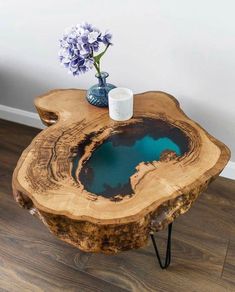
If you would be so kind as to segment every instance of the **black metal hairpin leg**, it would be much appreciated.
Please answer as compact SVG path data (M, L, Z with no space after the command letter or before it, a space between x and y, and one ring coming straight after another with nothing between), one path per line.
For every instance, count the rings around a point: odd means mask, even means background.
M166 268L170 265L171 259L171 242L172 224L174 223L172 223L168 225L168 235L167 244L165 260L164 264L162 263L159 252L157 246L154 236L153 232L150 233L150 234L155 251L159 264L162 269L168 269Z

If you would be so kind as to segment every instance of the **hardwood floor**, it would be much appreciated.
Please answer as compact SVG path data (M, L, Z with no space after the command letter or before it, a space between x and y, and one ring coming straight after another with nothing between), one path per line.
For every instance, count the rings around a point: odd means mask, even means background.
M0 120L0 291L121 291L201 291L235 291L235 181L220 177L210 185L209 189L199 198L190 211L178 218L173 225L172 258L172 263L168 271L162 271L157 264L153 248L150 241L147 247L110 256L99 254L86 254L54 237L38 219L33 217L15 203L12 197L11 184L12 172L21 153L39 131L39 130L9 122ZM165 247L166 232L162 231L155 236L162 253Z

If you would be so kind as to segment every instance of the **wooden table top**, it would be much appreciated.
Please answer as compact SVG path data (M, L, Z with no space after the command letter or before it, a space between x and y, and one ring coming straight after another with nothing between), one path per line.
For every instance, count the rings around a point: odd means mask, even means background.
M112 253L145 245L150 231L162 229L174 220L178 215L186 212L197 197L223 169L229 160L230 152L225 145L210 135L196 123L187 117L180 108L178 101L173 97L163 92L148 92L134 96L134 115L131 120L124 122L115 122L109 118L108 109L94 107L85 100L85 90L69 89L71 90L55 90L37 98L34 103L42 120L49 127L39 133L22 155L13 174L13 190L15 199L19 204L38 216L55 235L85 251Z

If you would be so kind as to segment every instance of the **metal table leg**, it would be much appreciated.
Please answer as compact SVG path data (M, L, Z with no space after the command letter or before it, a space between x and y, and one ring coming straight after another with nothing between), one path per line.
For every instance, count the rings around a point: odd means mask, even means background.
M155 239L154 234L153 232L150 232L150 234L155 251L159 264L162 269L168 269L166 268L170 265L171 259L171 243L172 225L174 223L172 223L168 225L168 235L167 244L165 260L164 265L163 263L160 257L160 256Z

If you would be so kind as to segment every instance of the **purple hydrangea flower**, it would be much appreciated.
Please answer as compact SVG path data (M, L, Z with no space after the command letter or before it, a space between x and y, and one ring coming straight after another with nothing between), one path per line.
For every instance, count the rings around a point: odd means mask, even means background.
M75 76L77 76L90 70L94 66L100 74L100 59L95 58L94 53L99 51L101 44L105 46L104 52L106 52L108 46L111 45L111 41L112 35L109 33L102 34L99 29L88 23L83 23L72 27L66 31L60 40L59 60L64 67L68 68L71 73Z
M111 41L112 37L112 34L111 34L107 32L102 36L102 42L106 45L112 45Z

